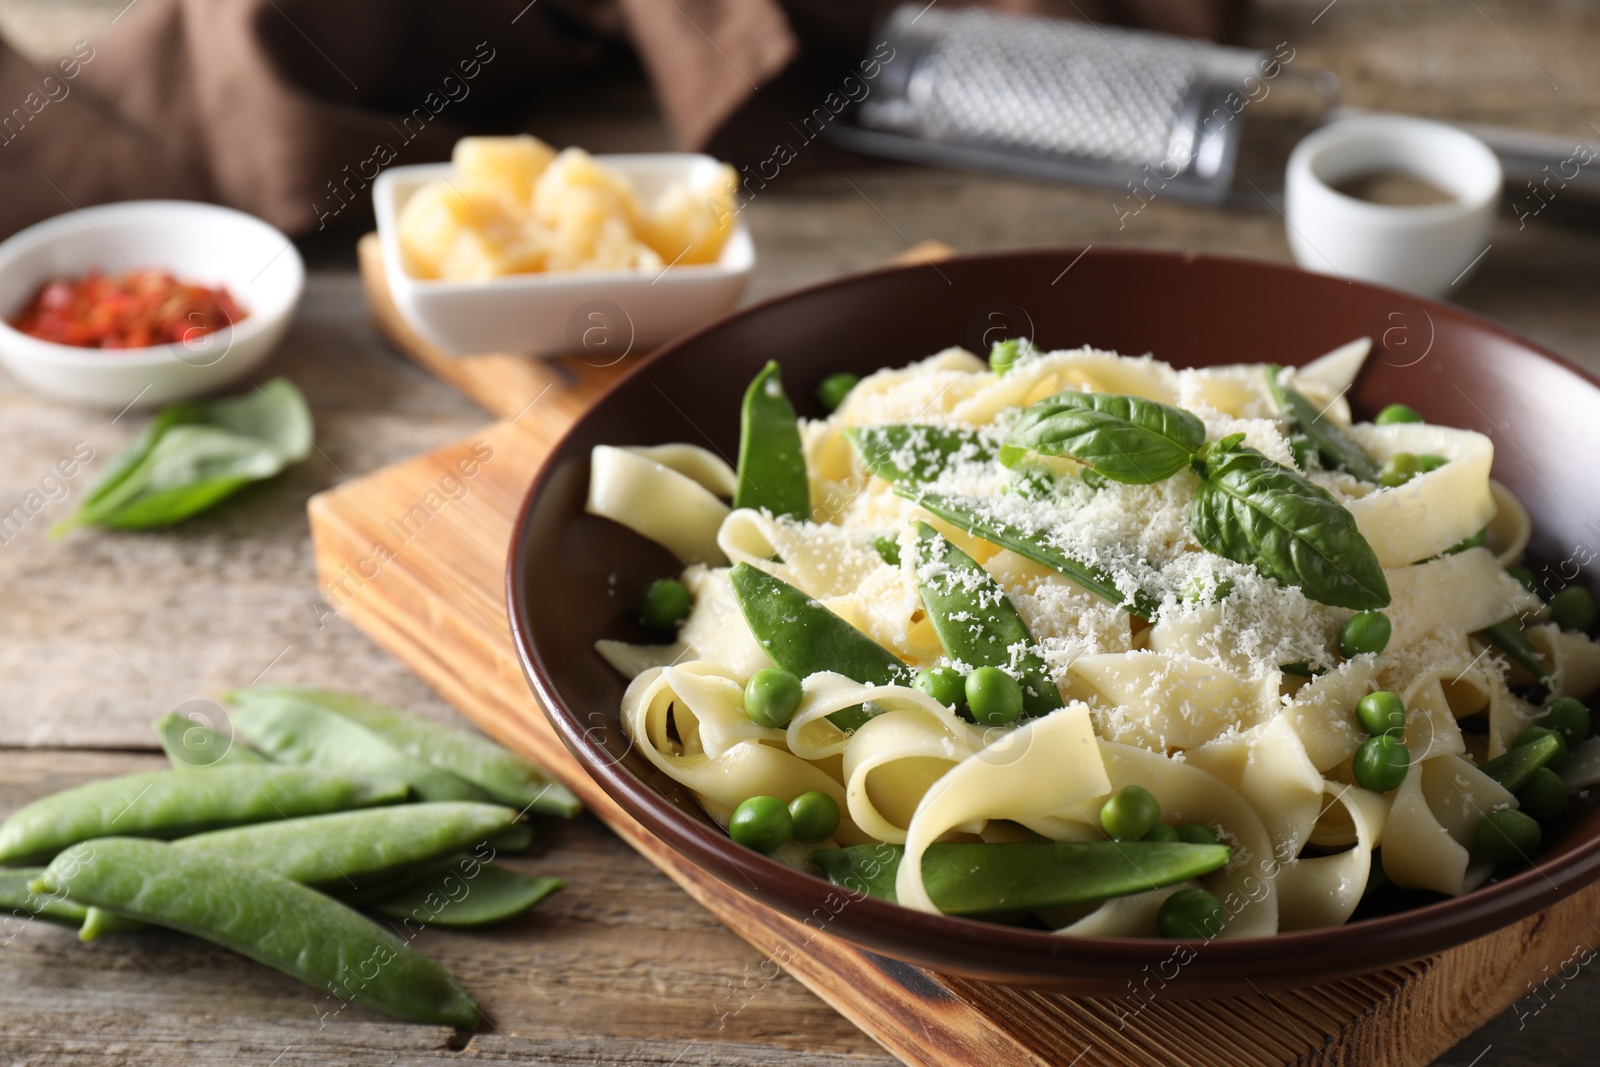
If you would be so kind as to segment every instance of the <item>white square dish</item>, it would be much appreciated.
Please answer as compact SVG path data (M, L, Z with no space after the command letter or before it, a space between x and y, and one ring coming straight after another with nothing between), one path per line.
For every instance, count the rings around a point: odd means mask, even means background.
M716 263L649 270L607 270L531 273L480 280L421 279L406 271L397 231L397 217L409 198L425 184L454 174L451 163L390 167L374 182L374 201L388 286L400 314L424 339L457 356L496 352L538 355L585 352L619 359L626 351L645 351L732 308L742 295L755 260L752 240L741 217ZM709 156L692 152L598 155L595 160L629 180L645 203L674 180L693 184L719 162Z

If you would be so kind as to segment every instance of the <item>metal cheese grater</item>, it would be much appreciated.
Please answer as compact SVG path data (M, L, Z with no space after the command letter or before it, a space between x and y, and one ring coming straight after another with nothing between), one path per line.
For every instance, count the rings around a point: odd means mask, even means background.
M894 52L871 96L859 108L856 125L836 124L833 134L846 148L919 162L1004 170L1035 176L1119 187L1158 172L1164 192L1212 203L1225 199L1231 185L1242 125L1239 114L1247 77L1261 78L1267 54L1150 32L1111 28L1044 17L1001 14L975 8L944 11L909 3L893 10L881 33Z

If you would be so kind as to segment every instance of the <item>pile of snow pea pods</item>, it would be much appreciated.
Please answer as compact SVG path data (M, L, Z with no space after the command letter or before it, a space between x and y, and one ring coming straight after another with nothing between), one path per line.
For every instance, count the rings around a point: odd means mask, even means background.
M446 971L407 943L423 925L478 926L519 915L565 885L559 878L530 877L491 862L499 855L525 850L533 840L528 814L572 816L581 808L574 795L530 764L481 736L331 690L264 686L229 694L233 738L170 713L154 724L173 769L91 782L28 804L0 825L0 905L14 921L34 918L77 928L83 941L147 924L171 928L220 944L328 992L408 1021L476 1028L480 1008ZM380 924L362 911L400 922Z

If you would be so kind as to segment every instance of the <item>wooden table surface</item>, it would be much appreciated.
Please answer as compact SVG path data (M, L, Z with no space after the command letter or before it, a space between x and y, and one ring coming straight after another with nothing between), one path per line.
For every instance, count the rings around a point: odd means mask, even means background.
M45 535L146 417L80 410L35 396L0 373L0 515L37 490L52 498L26 525L0 534L0 812L86 779L160 766L148 723L163 711L256 681L337 686L450 719L458 716L400 666L322 606L314 586L304 504L310 493L463 436L486 421L483 411L385 348L366 321L348 233L306 248L312 271L298 322L268 369L300 384L317 417L318 451L307 463L176 530L141 534L81 531L59 541ZM462 1047L441 1030L401 1025L331 1000L222 950L176 935L143 932L82 946L68 933L36 922L0 928L0 1051L8 1064L139 1064L530 1063L891 1063L886 1054L785 975L753 981L762 959L591 819L553 827L525 867L565 875L571 887L504 934L428 932L421 944L489 1005L494 1023ZM1282 219L1264 197L1226 213L1157 199L1119 224L1115 194L935 170L868 165L841 175L779 177L747 208L759 255L751 299L874 264L928 237L968 250L1054 244L1171 246L1288 259ZM1537 128L1592 140L1600 107L1596 8L1580 3L1284 1L1260 4L1249 37L1267 48L1287 40L1300 66L1335 70L1350 104ZM1558 228L1541 219L1524 228L1502 220L1478 272L1454 298L1600 371L1600 229ZM1573 980L1552 980L1439 1061L1448 1064L1545 1064L1591 1060L1600 1040L1600 981L1589 967ZM671 147L642 87L621 84L594 93L576 109L542 116L530 128L553 141L612 151ZM42 477L83 441L96 457L62 489ZM589 959L598 945L629 965L598 972ZM18 1L0 5L0 25L13 33ZM1277 189L1271 167L1254 173L1264 193ZM82 18L110 18L91 4Z

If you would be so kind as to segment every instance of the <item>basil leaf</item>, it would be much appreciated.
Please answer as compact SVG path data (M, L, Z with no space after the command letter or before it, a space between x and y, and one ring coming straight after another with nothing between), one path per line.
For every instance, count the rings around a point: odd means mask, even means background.
M995 449L974 430L952 427L917 424L889 424L875 427L852 427L844 433L863 466L869 473L894 483L907 481L926 483L936 479L955 462L988 462L995 458Z
M1113 604L1125 607L1140 618L1151 619L1159 606L1159 601L1138 590L1130 597L1122 592L1106 572L1072 558L1040 534L1009 525L956 498L940 494L919 492L914 486L895 485L896 493L915 502L938 517L967 532L1055 570L1081 587Z
M1357 527L1354 516L1323 489L1252 448L1237 446L1231 449L1208 448L1199 460L1204 479L1191 505L1190 520L1193 535L1203 547L1288 585L1300 587L1306 596L1321 603L1358 610L1381 608L1390 604L1389 588L1376 556Z
M88 523L127 530L167 526L207 509L249 483L270 478L311 453L314 429L303 395L287 380L279 377L242 396L209 402L173 405L160 411L135 441L113 460L73 517L57 525L53 533Z
M1028 449L1046 455L1066 456L1094 469L1106 478L1128 484L1148 484L1163 480L1182 469L1205 443L1205 424L1188 411L1136 396L1073 392L1065 392L1036 403L1024 411L1007 442L1009 447Z
M1518 618L1512 617L1486 628L1473 636L1494 645L1537 679L1546 680L1551 672L1541 659L1538 652L1528 639Z
M833 671L862 683L881 685L909 685L913 672L893 654L801 590L749 564L739 562L728 576L736 598L754 637L777 666L802 678L821 671Z
M804 520L810 517L809 479L796 414L782 387L778 363L769 361L751 382L743 399L737 480L734 502L736 508L765 509L775 516L787 516Z
M1291 428L1309 438L1328 469L1341 469L1363 481L1377 483L1381 469L1376 461L1338 426L1330 420L1322 418L1322 412L1298 391L1284 385L1281 380L1281 368L1269 365L1266 369L1268 387L1280 412L1288 421Z
M918 521L917 585L931 624L949 658L971 669L988 665L1016 672L1023 692L1023 709L1027 716L1041 715L1063 706L1058 689L1023 620L996 581L977 562L927 524Z

